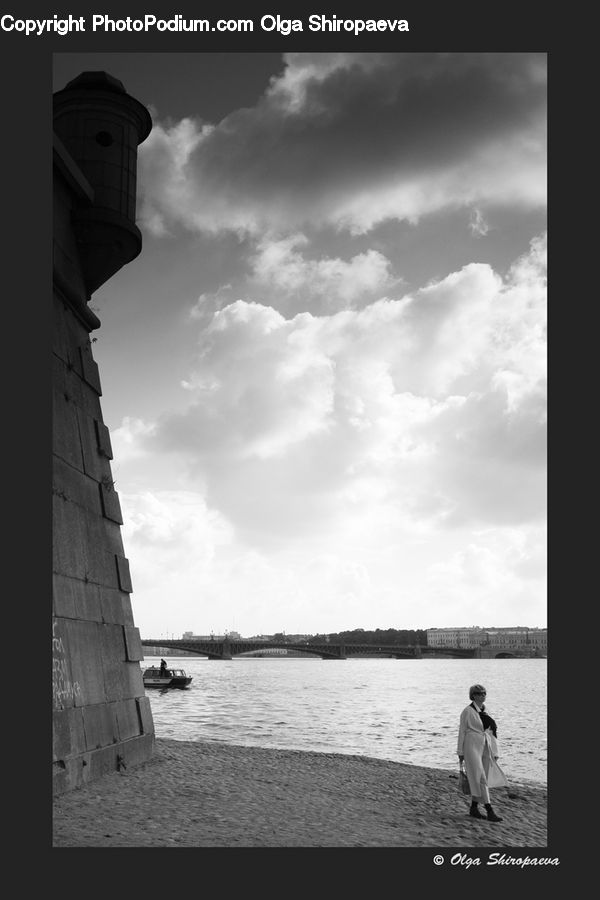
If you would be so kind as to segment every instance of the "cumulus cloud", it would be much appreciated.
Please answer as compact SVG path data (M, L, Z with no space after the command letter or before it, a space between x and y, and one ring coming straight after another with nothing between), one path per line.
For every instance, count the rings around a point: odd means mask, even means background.
M177 123L158 123L140 149L141 219L155 234L168 233L178 225L210 233L229 230L256 235L267 230L284 235L310 225L331 225L360 235L389 218L417 222L422 216L442 210L493 204L539 207L545 203L545 54L441 53L395 54L286 54L284 69L254 107L237 110L215 125L190 116Z
M199 335L198 357L186 383L191 403L184 412L163 416L147 439L154 453L175 452L206 486L208 503L255 540L321 532L331 527L364 529L366 523L425 530L469 524L507 526L543 518L545 499L545 237L539 237L503 279L486 264L471 264L399 300L382 298L358 310L346 309L320 317L304 312L288 319L270 306L239 300L216 312Z
M208 507L202 494L191 491L143 491L136 493L121 492L120 499L124 515L123 536L131 568L135 594L143 597L161 611L176 598L185 605L201 591L203 585L211 580L213 563L220 548L229 546L234 538L234 529L221 513Z
M522 256L510 269L503 297L503 313L495 328L495 343L501 356L494 375L493 385L506 392L508 410L517 413L527 402L536 406L531 411L533 416L546 421L547 351L546 278L547 256L547 234L532 240L530 252Z
M471 541L444 561L435 563L429 568L426 590L433 605L438 598L445 607L446 623L457 625L485 624L493 626L497 617L519 626L545 620L546 572L546 528L540 525L517 529L507 527L488 532L476 533Z
M202 495L188 491L162 491L133 494L123 494L121 498L123 505L127 507L128 513L123 529L129 543L133 546L146 547L154 554L159 547L166 552L185 553L193 550L195 560L213 558L215 545L230 542L232 533L231 527L217 511L209 510Z
M114 456L122 464L145 455L146 451L145 439L153 435L155 431L155 424L151 422L146 422L139 418L126 416L123 420L120 427L114 430L111 435L111 442Z
M473 209L469 223L469 226L472 233L477 236L485 236L489 231L490 226L489 226L480 209Z
M258 242L257 249L251 260L253 277L258 286L268 286L284 294L299 295L310 298L308 305L313 305L315 300L325 298L327 307L332 308L350 306L359 299L363 304L370 295L381 293L398 281L391 276L389 260L378 251L371 249L355 255L348 261L337 258L326 257L317 259L306 259L298 249L308 245L308 238L299 232L288 237L279 239L263 238Z
M255 106L237 109L220 121L206 122L198 108L179 121L153 116L156 125L138 153L141 225L177 252L175 270L184 269L191 251L204 281L191 296L192 276L186 275L187 312L185 350L197 335L196 351L166 412L149 422L130 415L111 436L125 520L124 537L134 582L134 597L161 622L166 583L182 612L174 628L218 631L232 627L241 608L250 629L273 632L280 606L283 630L424 625L423 609L431 613L431 625L494 624L492 610L502 609L496 624L515 624L521 605L543 622L545 590L546 316L546 235L537 236L525 254L507 268L509 246L523 247L546 202L546 59L543 53L346 53L289 53Z

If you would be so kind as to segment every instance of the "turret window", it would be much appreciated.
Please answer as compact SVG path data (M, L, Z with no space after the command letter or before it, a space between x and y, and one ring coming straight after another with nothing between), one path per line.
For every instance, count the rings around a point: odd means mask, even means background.
M112 145L114 139L110 133L106 131L101 131L96 134L96 140L100 145L104 147L108 147Z

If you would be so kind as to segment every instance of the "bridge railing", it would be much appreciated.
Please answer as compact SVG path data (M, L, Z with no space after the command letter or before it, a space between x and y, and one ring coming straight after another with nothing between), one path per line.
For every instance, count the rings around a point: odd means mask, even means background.
M418 645L401 645L369 644L326 642L256 641L242 639L236 640L152 639L146 638L142 640L142 646L152 646L172 650L186 651L216 659L227 659L246 653L269 649L287 649L328 658L346 658L350 656L381 655L402 658L420 658L427 649Z

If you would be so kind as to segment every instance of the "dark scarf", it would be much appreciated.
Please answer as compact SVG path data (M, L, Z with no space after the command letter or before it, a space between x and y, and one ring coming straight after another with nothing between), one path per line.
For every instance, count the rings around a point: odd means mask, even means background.
M483 705L481 711L479 711L479 715L481 719L484 730L489 727L492 731L494 737L497 737L497 726L495 720L484 711L484 707ZM471 702L471 706L476 710L475 704Z

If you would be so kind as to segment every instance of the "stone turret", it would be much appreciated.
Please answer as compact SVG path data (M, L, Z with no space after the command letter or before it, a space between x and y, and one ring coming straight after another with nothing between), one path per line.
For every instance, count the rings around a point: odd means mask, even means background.
M104 72L84 72L54 95L54 130L93 189L93 203L78 209L72 218L86 289L90 295L120 269L140 253L142 242L141 234L135 223L137 148L149 135L152 125L148 111L140 102L128 95L120 81Z

